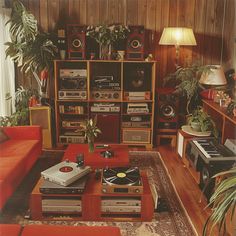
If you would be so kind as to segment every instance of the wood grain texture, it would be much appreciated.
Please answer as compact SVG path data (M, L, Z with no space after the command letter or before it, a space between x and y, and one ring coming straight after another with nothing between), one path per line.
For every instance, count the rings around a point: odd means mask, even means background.
M144 25L146 29L151 30L153 35L151 42L152 53L157 61L159 62L157 74L157 85L162 87L162 78L175 70L175 50L174 46L162 46L158 44L162 32L164 27L175 27L177 26L193 28L197 43L195 47L188 46L180 48L180 65L184 65L186 60L190 62L198 60L203 64L217 64L222 63L227 69L233 67L233 55L234 39L232 31L235 27L235 0L154 0L22 0L25 5L35 16L39 20L39 25L44 31L49 32L56 31L59 25L64 25L68 22L84 25L93 25L119 23L127 25ZM224 17L224 6L225 8L225 20Z

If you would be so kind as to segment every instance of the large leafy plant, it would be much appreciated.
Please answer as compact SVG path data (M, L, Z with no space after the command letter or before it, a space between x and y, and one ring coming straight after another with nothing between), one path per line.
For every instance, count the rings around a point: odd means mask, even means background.
M37 94L37 91L30 89L24 89L22 86L18 88L15 94L15 105L16 111L9 116L1 117L0 118L0 126L11 126L24 125L28 125L29 123L29 100L31 96ZM12 97L8 94L6 94L6 99L8 100L12 100Z
M11 42L7 42L6 56L9 56L17 65L24 73L31 72L37 73L45 69L50 69L52 61L56 57L57 47L53 44L52 37L48 34L39 32L37 25L37 21L33 15L27 11L23 4L19 0L14 0L12 7L12 14L10 20L6 23L11 25L10 26Z
M215 68L212 66L204 66L197 62L196 62L191 65L184 67L179 66L174 73L169 74L165 79L165 84L177 85L176 86L175 94L176 93L177 93L181 96L185 96L187 100L186 110L188 114L199 105L201 104L199 96L199 90L203 89L202 85L199 82L201 76L203 72L206 73L210 73L212 68Z
M229 213L230 220L233 221L233 218L235 218L236 200L236 166L233 167L233 168L227 171L221 172L214 176L212 177L215 178L220 178L222 179L217 185L214 193L213 194L210 199L209 206L213 206L211 215L210 215L205 224L203 231L203 236L205 236L212 235L212 231L214 227L218 226L218 228L219 232L224 233L221 235L225 235L227 229L226 218Z

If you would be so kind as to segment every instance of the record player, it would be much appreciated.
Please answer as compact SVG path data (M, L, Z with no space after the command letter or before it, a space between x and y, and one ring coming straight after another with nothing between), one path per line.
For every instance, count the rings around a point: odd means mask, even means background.
M87 166L80 167L77 163L66 160L45 170L46 171L41 172L41 175L44 179L63 186L67 186L75 181L89 173L90 173L91 169L91 167Z
M116 168L109 168L103 169L102 174L102 192L105 193L118 193L125 194L123 193L134 194L139 194L143 193L143 185L139 170L137 167L118 167Z

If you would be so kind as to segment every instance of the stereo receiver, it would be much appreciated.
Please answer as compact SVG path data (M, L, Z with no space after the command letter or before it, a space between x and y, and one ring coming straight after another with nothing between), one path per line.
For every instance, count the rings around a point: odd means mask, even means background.
M73 136L60 135L59 138L59 142L62 143L66 144L71 143L85 143L86 138L83 136L75 136L71 135Z
M149 111L148 104L146 103L128 103L127 114L140 113L149 113Z
M120 112L120 105L113 103L94 103L91 107L91 112Z
M151 98L151 92L145 91L147 92L124 92L124 99L127 100L150 100Z
M95 100L120 100L121 96L121 92L119 91L102 91L98 90L100 91L92 91L91 94L91 98Z
M82 99L80 100L84 99L87 99L87 91L70 90L68 91L64 90L60 90L59 89L58 94L59 99Z

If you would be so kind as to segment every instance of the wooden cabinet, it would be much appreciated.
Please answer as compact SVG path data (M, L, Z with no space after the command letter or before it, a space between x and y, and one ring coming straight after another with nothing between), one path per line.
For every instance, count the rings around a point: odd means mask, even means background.
M30 206L31 216L33 220L81 220L104 221L151 221L153 217L154 211L154 202L152 197L151 190L149 185L147 176L145 172L141 172L141 174L143 185L143 194L138 194L116 193L108 194L102 193L101 188L101 179L96 179L94 173L91 173L87 183L86 188L83 194L44 194L40 193L39 188L42 182L41 178L31 193ZM117 210L117 211L114 210L110 212L103 212L102 207L102 201L107 199L111 200L124 199L133 199L137 200L141 202L141 211L137 212L126 212ZM64 210L62 212L63 207L57 206L57 210L53 212L49 212L45 213L42 209L42 200L46 200L48 199L58 199L65 200L70 199L77 200L81 201L82 208L80 211L71 213Z
M78 143L82 143L86 142L82 127L86 119L97 115L98 119L98 126L103 133L95 141L99 143L119 143L133 145L144 145L152 148L153 140L155 88L156 68L156 61L147 62L143 61L117 61L95 60L54 60L55 86L55 104L56 130L57 144Z
M216 103L212 101L207 100L203 100L203 107L206 112L210 115L215 122L218 129L220 133L221 141L222 144L224 144L227 138L234 139L236 138L236 117L226 115L226 108L220 107L219 104Z

